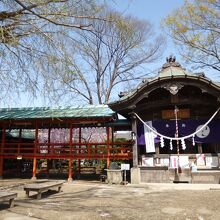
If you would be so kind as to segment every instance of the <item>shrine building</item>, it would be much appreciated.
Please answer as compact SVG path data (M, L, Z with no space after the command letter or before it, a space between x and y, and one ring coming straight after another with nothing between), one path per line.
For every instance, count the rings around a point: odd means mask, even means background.
M220 154L220 83L214 82L202 73L195 74L187 71L176 61L175 57L170 56L162 67L157 76L153 78L146 78L135 90L120 93L120 99L108 105L114 111L120 114L132 122L132 133L134 141L133 146L133 166L131 170L131 183L158 182L177 182L200 183L220 183L220 172L219 168Z
M132 158L132 144L130 140L120 141L114 140L114 132L120 130L125 130L130 125L122 120L118 120L117 114L106 105L88 106L67 107L47 108L4 108L0 109L0 126L1 132L0 136L1 140L0 145L0 179L8 176L19 177L30 175L31 179L36 179L44 172L49 176L53 169L53 162L65 164L65 167L60 165L59 169L60 175L65 172L68 180L71 181L81 174L81 161L105 161L107 169L111 161L130 161ZM42 162L47 165L43 169L39 166ZM77 170L74 170L74 166L77 166Z
M47 108L0 108L0 178L4 177L11 172L14 176L31 169L31 178L36 179L42 170L38 166L39 162L45 162L46 166L45 172L49 174L53 167L52 161L61 161L67 163L67 178L70 182L75 179L76 173L81 174L81 161L105 161L108 171L111 162L130 164L130 182L136 184L154 182L161 182L168 183L172 182L201 183L220 183L220 83L214 82L202 73L192 73L184 69L171 55L166 61L155 78L146 78L137 88L127 92L119 93L119 100L112 102L107 105ZM118 140L115 134L119 131L125 131L129 134L127 139ZM73 169L73 164L77 162L77 171ZM125 119L119 119L118 114L123 115Z

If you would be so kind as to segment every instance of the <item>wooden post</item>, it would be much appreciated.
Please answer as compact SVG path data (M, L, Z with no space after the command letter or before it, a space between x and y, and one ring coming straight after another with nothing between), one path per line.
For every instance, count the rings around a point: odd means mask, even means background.
M32 180L36 180L37 163L37 158L36 158L38 143L38 125L36 122L35 135L34 150L33 166L32 179Z
M157 157L160 153L160 149L158 144L155 144L155 149Z
M48 131L48 145L47 146L48 154L50 154L50 149L51 135L51 128L49 128ZM47 175L49 176L50 162L49 158L48 160L47 158Z
M131 119L132 119L132 130L134 139L133 140L133 167L137 167L138 165L138 154L137 141L137 137L136 139L137 133L137 125L136 116L133 115Z
M106 127L107 141L107 169L109 169L110 163L110 136L109 127Z
M3 163L4 159L3 156L4 152L5 140L5 128L2 128L2 139L0 153L1 153L0 158L0 179L4 178L3 177Z
M20 150L22 139L22 129L20 127L19 132L19 139L18 150L17 154L18 152L18 156L20 154Z
M31 180L32 178L32 180L36 180L36 176L37 164L37 160L35 156L33 159L33 172Z
M89 160L91 157L91 147L89 142L87 145L88 157Z
M19 142L17 146L17 156L21 158L22 158L21 151L21 147L22 143L21 145L22 141L22 128L20 128L19 131ZM21 174L22 166L22 162L20 158L18 161L17 159L17 170L16 168L17 171L15 172L19 173L20 176Z
M51 128L49 128L48 131L48 147L47 145L48 149L48 153L50 154L50 149L51 145L50 141L51 143Z
M68 173L68 182L72 182L73 181L72 174L72 158L69 159L69 163L68 170L69 168Z
M81 161L79 158L78 163L78 175L80 175L81 171ZM79 145L80 143L79 148L81 148L81 134L82 136L81 131L81 126L79 129ZM81 154L81 150L80 149L78 153Z
M198 143L198 153L201 154L202 154L202 144L200 143Z
M68 182L72 182L73 178L72 180L72 128L73 130L72 125L71 123L70 130L70 135L69 139L70 137L69 144L70 145L69 148L70 152L69 157L69 165L68 170L69 168L68 177Z
M111 127L111 142L114 143L114 127Z

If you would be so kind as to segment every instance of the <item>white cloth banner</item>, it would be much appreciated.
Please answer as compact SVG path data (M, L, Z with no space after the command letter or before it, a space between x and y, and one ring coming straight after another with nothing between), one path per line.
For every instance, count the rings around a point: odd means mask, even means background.
M144 125L144 135L145 139L146 153L151 153L155 152L155 147L154 138L155 138L158 136L154 134L148 127ZM145 123L151 127L152 127L152 121L149 121Z
M206 165L206 166L211 167L218 167L219 166L218 163L218 157L208 156L205 157Z
M178 160L178 156L170 156L170 167L173 168L178 168L179 165L181 168L189 168L189 157L184 155L185 156L179 156L179 163Z

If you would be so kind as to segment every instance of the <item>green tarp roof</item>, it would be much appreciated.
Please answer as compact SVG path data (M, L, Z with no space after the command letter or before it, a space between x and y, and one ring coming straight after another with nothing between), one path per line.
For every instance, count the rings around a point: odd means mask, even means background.
M86 105L88 106L67 107L61 107L53 108L49 107L17 108L0 108L0 120L15 119L27 119L58 118L92 118L109 117L113 116L115 113L106 105Z

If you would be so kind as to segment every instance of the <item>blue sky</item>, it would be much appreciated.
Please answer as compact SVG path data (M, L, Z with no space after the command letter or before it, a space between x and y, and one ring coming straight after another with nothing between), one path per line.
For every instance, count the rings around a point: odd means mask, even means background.
M143 20L146 20L152 23L155 29L155 32L162 33L160 25L162 19L163 19L174 10L180 7L184 4L184 0L115 0L111 1L107 1L115 10L120 12L126 15L133 15L133 16ZM152 72L157 75L158 71L165 62L166 57L172 54L176 56L178 61L178 54L172 43L172 39L168 39L167 44L167 48L164 53L162 58L155 63L150 65L145 65L144 68L146 71L146 77L148 72ZM28 99L27 98L23 99L22 97L21 106L41 106L48 105L43 98L38 96L38 99L33 100L32 98ZM118 95L119 90L114 92ZM64 103L59 103L60 106ZM123 87L122 89L120 91L123 91Z
M156 32L161 33L162 33L161 25L161 21L174 10L184 5L184 0L116 0L112 3L112 7L126 15L127 14L132 15L140 19L146 20L152 23L154 27ZM165 61L166 57L172 54L176 56L178 61L179 61L178 51L177 50L172 42L172 38L171 40L167 35L167 47L163 55L163 60L159 60L156 64L152 65L152 68L160 68Z
M125 14L129 14L141 19L149 21L152 23L158 33L163 33L161 26L161 21L174 11L174 10L183 6L184 4L184 0L114 0L114 3L112 3L112 7L121 12ZM215 81L220 81L219 79L218 72L216 72L211 69L195 69L197 70L190 69L190 65L186 66L180 56L178 50L173 43L172 39L168 35L164 35L167 37L167 46L165 50L161 60L158 60L155 64L147 65L146 69L150 70L156 74L161 67L165 62L167 56L174 55L176 56L176 60L185 68L192 72L205 72L205 75Z
M171 12L184 4L184 0L115 0L112 6L118 10L126 14L131 14L141 19L143 19L147 20L151 22L152 22L158 29L160 25L160 21L167 16Z
M114 0L112 1L105 1L112 5L112 7L121 12L125 15L132 15L140 19L146 20L152 23L155 28L155 32L162 33L162 30L160 26L162 20L174 10L184 5L184 0ZM176 46L172 43L172 39L167 37L167 46L161 59L157 62L151 65L148 64L145 69L151 71L156 74L161 67L165 62L166 57L172 54L176 56L178 62L180 62L185 68L186 66L181 61L181 57L179 56L178 51L175 47ZM42 100L34 100L25 98L24 100L21 100L22 106L42 106L47 105L43 99L44 98L39 98ZM207 76L210 76L207 72L205 71ZM60 102L59 105L63 105Z

